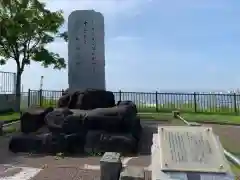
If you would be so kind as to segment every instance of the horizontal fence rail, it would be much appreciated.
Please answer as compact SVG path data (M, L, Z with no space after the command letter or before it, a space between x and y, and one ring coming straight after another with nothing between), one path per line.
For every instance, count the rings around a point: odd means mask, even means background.
M157 92L153 93L137 92L124 92L120 91L118 92L114 92L116 104L119 101L130 100L136 103L137 107L140 112L170 112L173 110L181 110L181 112L211 113L239 114L240 110L240 94L232 93L234 94L221 94L199 93L173 93ZM49 106L56 107L58 99L62 96L63 91L43 90L30 90L29 88L28 92L22 92L21 104L22 108L25 108L34 105L45 106L45 107Z

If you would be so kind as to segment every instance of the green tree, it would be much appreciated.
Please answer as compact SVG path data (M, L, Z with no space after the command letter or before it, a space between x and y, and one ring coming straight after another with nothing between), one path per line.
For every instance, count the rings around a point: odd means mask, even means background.
M52 12L46 8L45 4L40 2L39 0L0 0L0 65L4 65L9 60L15 60L17 68L16 73L16 97L17 105L16 110L20 110L21 86L21 76L23 72L26 65L30 65L31 61L39 62L44 67L52 66L56 69L66 68L65 60L59 56L59 54L50 51L46 49L46 45L53 42L57 38L66 38L68 33L60 33L59 29L64 22L63 12L61 10L54 12Z

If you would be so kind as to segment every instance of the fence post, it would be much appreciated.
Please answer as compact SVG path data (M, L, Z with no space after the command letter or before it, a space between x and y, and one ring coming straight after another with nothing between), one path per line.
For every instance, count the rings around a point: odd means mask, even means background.
M13 90L14 94L16 94L16 80L17 76L16 73L13 73L13 77L14 81L13 79L13 85L14 89Z
M158 104L158 92L156 90L155 96L156 108L156 112L158 112L159 111L158 106L159 102Z
M5 123L1 122L0 123L0 136L4 135L3 134L3 124Z
M122 101L122 96L121 98L122 94L120 89L119 92L119 101Z
M236 115L238 113L237 104L237 98L235 97L237 97L236 93L233 94L234 102L234 111Z
M43 100L42 95L42 89L40 89L39 92L39 98L40 102L39 103L41 104L39 104L41 108L42 104L42 98Z
M32 90L28 89L28 108L30 105L31 100L30 91Z
M194 95L194 111L196 114L197 110L197 96L196 98L197 94L195 91L193 95Z

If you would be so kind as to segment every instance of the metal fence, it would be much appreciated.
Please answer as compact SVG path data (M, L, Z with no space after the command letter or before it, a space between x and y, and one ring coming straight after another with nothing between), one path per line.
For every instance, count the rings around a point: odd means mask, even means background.
M0 94L10 93L11 94L15 93L15 87L16 77L16 73L8 72L4 72L0 71Z
M220 94L198 93L167 93L157 92L153 93L139 92L124 92L120 91L118 92L114 92L116 102L126 100L130 100L136 103L139 111L144 112L170 112L173 110L179 110L182 112L211 113L217 113L236 114L240 114L240 94ZM61 97L63 91L39 90L29 90L27 93L22 93L22 109L32 105L49 106L55 107L59 98Z

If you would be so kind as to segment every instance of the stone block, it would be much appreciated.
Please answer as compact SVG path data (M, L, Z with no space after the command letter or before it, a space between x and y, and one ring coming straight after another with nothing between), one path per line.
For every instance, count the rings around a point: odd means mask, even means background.
M177 117L180 116L180 112L178 111L173 111L172 114L173 112L173 117L175 118L179 118Z
M200 126L202 125L196 122L191 122L190 121L189 126Z
M96 153L100 152L100 139L102 135L105 132L101 131L99 131L91 130L87 132L86 139L86 143L84 149L85 147L85 152L90 153L94 153L92 152Z
M118 180L120 175L120 173L122 169L122 163L120 157L120 153L112 152L106 152L103 156L100 161L101 180Z
M144 180L144 169L141 167L127 166L127 168L126 166L120 174L120 180Z

